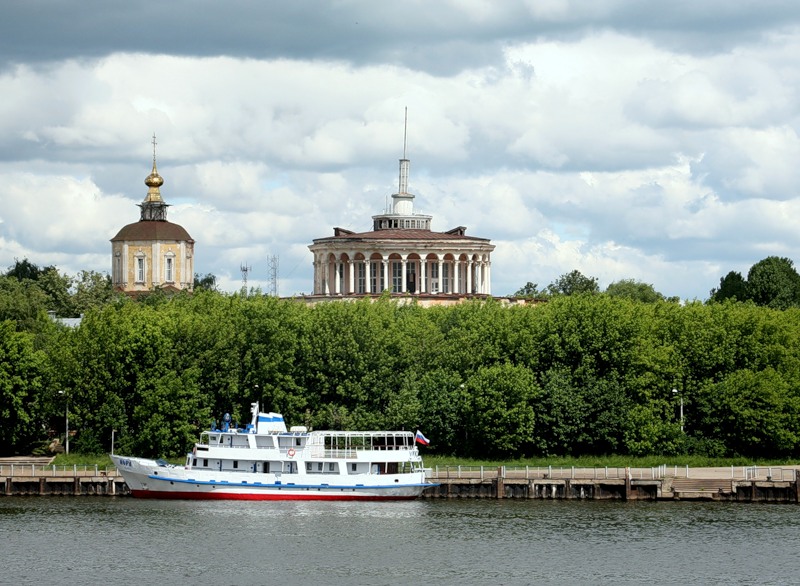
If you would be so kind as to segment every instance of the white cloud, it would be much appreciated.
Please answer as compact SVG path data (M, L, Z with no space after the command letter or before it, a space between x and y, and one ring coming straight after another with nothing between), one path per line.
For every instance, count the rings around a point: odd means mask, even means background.
M659 3L649 11L623 0L585 4L558 0L505 4L476 0L466 3L440 2L430 6L430 19L409 31L394 20L398 9L346 3L337 14L324 7L304 20L290 7L275 11L277 34L273 46L240 26L244 44L234 48L236 32L221 21L202 53L179 33L157 50L131 40L129 53L98 45L85 56L59 30L41 40L49 62L22 59L0 71L0 267L23 257L73 273L83 269L107 271L110 239L122 226L137 220L152 157L151 134L156 132L158 163L170 220L182 224L197 241L196 270L217 275L224 288L239 289L241 262L255 266L248 282L266 287L268 256L280 255L280 292L290 294L311 290L311 240L331 234L334 225L364 231L397 187L397 159L403 154L403 112L408 108L407 142L416 211L433 215L434 230L466 225L470 235L489 238L496 244L492 272L495 294L511 293L530 280L544 286L574 268L607 284L625 277L649 282L666 295L704 298L728 270L743 270L770 253L796 257L800 141L797 96L800 91L798 14L790 5L738 3L719 24L719 6ZM211 16L191 15L192 26L209 26Z

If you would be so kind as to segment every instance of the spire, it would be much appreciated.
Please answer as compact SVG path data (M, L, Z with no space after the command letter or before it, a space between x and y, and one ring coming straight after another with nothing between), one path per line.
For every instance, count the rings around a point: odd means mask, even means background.
M164 182L163 178L158 173L156 161L156 136L154 132L152 140L153 148L153 164L151 174L147 176L144 182L149 188L144 200L140 205L141 209L140 221L155 220L166 221L166 209L168 206L164 201L160 193L160 187Z
M399 182L399 188L398 192L400 195L404 195L408 193L408 182L410 162L406 157L407 143L407 106L405 109L404 130L404 134L403 157L400 161Z

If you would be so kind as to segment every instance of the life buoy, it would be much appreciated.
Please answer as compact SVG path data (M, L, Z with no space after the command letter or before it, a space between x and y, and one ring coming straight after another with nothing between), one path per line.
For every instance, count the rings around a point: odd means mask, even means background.
M290 458L294 456L296 452L295 451L293 448L290 448L287 452L287 454Z

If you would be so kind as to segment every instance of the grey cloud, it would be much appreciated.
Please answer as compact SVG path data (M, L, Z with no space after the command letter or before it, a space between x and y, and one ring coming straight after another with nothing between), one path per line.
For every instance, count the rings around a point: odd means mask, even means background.
M348 61L355 64L388 63L425 70L438 75L449 75L475 65L497 63L507 43L548 39L570 40L606 27L652 37L659 44L679 52L721 52L739 43L761 39L765 29L785 28L800 21L800 4L790 0L731 1L727 0L643 2L636 0L583 3L567 1L565 10L550 14L527 8L524 2L483 5L483 15L457 4L416 0L398 3L366 1L332 2L325 0L307 0L302 2L231 0L172 0L168 2L87 0L70 2L59 0L32 0L5 4L0 25L0 54L6 63L39 62L65 59L92 59L116 52L159 53L192 56L224 55L242 58L275 58Z

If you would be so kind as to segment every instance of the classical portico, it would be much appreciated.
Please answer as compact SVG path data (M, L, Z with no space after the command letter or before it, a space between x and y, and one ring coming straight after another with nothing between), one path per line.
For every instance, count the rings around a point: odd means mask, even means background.
M466 236L466 227L460 226L444 232L431 231L431 216L413 213L414 195L408 192L409 161L405 156L400 160L399 191L392 195L392 206L386 213L373 216L373 231L358 233L336 227L332 237L315 239L309 249L314 253L314 295L333 296L376 295L388 290L391 294L471 296L491 294L491 268L490 255L495 247L488 239Z

